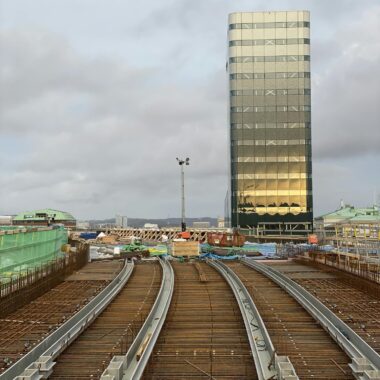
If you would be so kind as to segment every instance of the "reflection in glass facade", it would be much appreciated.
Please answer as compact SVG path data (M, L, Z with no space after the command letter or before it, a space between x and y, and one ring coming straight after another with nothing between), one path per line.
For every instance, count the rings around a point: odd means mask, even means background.
M230 107L230 143L231 166L230 170L231 218L232 226L255 226L259 223L308 223L312 221L312 193L310 93L310 14L305 11L291 11L287 12L269 12L235 13L229 15L228 48L228 64Z

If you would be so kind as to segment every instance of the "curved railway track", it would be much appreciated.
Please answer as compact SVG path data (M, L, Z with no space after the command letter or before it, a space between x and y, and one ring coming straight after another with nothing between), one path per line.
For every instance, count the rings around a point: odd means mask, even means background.
M228 379L256 379L256 371L249 345L246 331L240 311L232 291L227 283L217 271L203 262L185 264L177 262L172 262L175 275L175 287L171 305L163 328L154 349L147 367L144 373L143 379L199 379L203 378L223 380Z
M316 266L303 263L288 262L286 263L270 264L274 268L282 272L290 278L310 292L349 326L377 352L380 353L380 285L368 281L348 273L343 273L342 271L320 265Z
M166 380L175 379L258 379L243 318L233 292L227 282L218 271L204 262L183 263L172 261L175 277L175 289L167 316L142 379ZM272 276L268 269L252 268L240 262L228 262L228 266L238 275L252 297L269 333L277 354L289 357L300 379L354 379L353 374L348 364L352 361L341 348L298 302L277 283L277 278ZM98 317L72 344L55 359L56 363L51 379L99 379L112 358L119 355L125 355L151 310L164 279L159 261L137 263L127 284ZM105 287L121 269L122 262L92 263L41 297L3 319L0 328L0 374L56 329ZM375 351L380 352L380 291L371 284L366 287L366 282L352 281L351 277L329 267L325 268L286 262L270 264L276 269L284 273L315 296L365 340ZM237 297L239 289L235 285L234 290ZM336 317L324 308L331 318ZM302 303L313 316L306 303ZM373 355L378 355L366 345ZM350 329L352 338L357 336ZM346 335L349 345L352 340ZM338 335L343 331L335 330Z
M69 277L63 282L32 302L24 306L0 320L0 374L18 360L38 343L51 333L86 304L108 284L116 275L122 267L122 263L115 261L103 263L96 262L88 264L75 274Z
M289 356L298 376L302 379L354 379L351 370L348 366L351 360L332 339L296 301L279 286L262 274L238 262L227 263L241 279L251 295L264 322L278 354Z
M160 287L161 277L161 268L158 262L135 263L135 268L127 284L94 322L58 357L52 375L49 379L98 379L109 362L114 355L124 355L138 332L146 317L149 313Z

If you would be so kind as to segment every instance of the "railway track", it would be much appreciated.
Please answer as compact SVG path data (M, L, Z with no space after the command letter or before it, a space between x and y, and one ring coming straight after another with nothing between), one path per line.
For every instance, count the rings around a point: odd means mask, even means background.
M227 263L244 283L254 301L267 329L278 355L288 355L300 379L354 379L351 370L348 366L351 360L313 318L287 293L279 286L262 274L238 262Z
M88 264L75 274L69 277L63 282L35 300L3 318L0 321L0 374L30 351L37 344L61 325L87 303L107 285L116 275L120 270L122 266L121 262L114 261L103 263L96 262Z
M288 262L289 263L276 264L271 266L287 275L291 279L309 291L348 325L380 355L380 285L375 284L359 278L350 274L343 273L330 267L318 266Z
M264 323L247 289L243 283L233 270L220 261L211 260L207 260L207 263L218 271L228 283L233 291L243 317L252 354L254 359L257 376L259 380L276 379L286 379L300 380L288 356L280 355L277 354Z
M172 262L175 275L175 289L167 318L144 373L143 379L199 379L203 378L223 380L228 379L256 379L256 371L249 345L246 331L238 305L231 289L219 273L205 263L186 263Z
M125 267L107 289L80 312L89 312L85 325L68 335L71 341L81 333L70 346L67 337L58 345L53 345L42 355L49 355L56 363L51 379L99 379L108 364L130 365L132 357L125 353L132 351L137 361L148 352L144 361L150 356L143 378L156 380L185 379L247 379L268 378L257 373L252 355L262 355L269 343L260 347L262 338L254 336L259 328L252 330L252 320L247 313L249 295L240 293L244 287L230 270L235 272L248 290L266 326L275 349L265 360L265 368L273 366L278 355L288 356L300 379L354 379L350 365L352 357L364 353L362 343L373 353L368 356L379 367L378 355L363 342L357 345L363 351L351 351L343 344L346 354L339 345L344 341L354 346L357 336L347 327L335 329L334 338L338 340L338 345L312 316L315 312L288 289L276 278L281 274L272 275L267 267L255 264L253 269L240 262L229 262L223 271L223 264L201 262L185 263L174 261L175 283L174 293L164 326L156 342L160 330L154 331L157 320L163 321L170 302L169 297L164 314L149 315L153 327L140 329L155 303L154 310L165 284L167 293L171 282L170 296L173 291L173 276L165 278L167 263L149 262L136 264L133 272ZM26 354L48 335L54 333L47 340L54 340L63 323L105 287L121 268L121 263L115 262L96 263L68 278L65 282L18 311L18 320L13 313L3 320L0 329L0 357L6 354L1 372ZM277 263L272 265L306 288L350 326L379 353L379 323L380 298L378 289L350 282L351 277L340 275L338 271L328 268L324 270L294 263ZM118 283L118 294L107 307L108 300L100 309L99 297L104 297L105 291ZM336 335L345 334L344 330L352 332L339 340ZM331 318L336 318L330 311L320 305ZM248 329L254 338L254 343L248 339ZM144 338L135 339L146 329ZM297 298L307 310L301 306L293 297ZM119 281L122 274L127 280ZM326 327L322 318L317 319ZM352 306L357 300L359 307ZM371 288L371 294L365 291Z
M161 277L161 268L159 262L147 262L145 263L137 263L127 284L100 315L56 360L56 364L50 379L99 379L103 371L114 355L125 355L132 342L150 311L160 287Z

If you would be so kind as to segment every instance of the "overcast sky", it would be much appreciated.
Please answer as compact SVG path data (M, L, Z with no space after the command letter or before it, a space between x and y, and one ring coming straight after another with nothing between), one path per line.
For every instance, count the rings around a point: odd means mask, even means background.
M315 215L337 208L341 198L358 206L370 205L380 190L380 2L376 0L304 1L146 0L133 1L117 0L0 0L0 215L47 207L69 211L79 219L112 217L117 213L133 217L174 217L180 215L180 177L176 157L190 157L191 165L186 170L187 216L223 216L227 183L227 78L225 73L227 20L228 13L235 11L250 11L306 9L311 11L313 178Z

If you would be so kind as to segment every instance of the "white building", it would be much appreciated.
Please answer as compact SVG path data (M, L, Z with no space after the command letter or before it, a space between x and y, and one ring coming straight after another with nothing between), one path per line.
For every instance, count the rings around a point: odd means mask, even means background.
M11 225L12 223L12 216L6 216L0 215L0 225Z
M117 215L116 214L115 221L115 226L119 228L126 228L127 226L127 216Z

